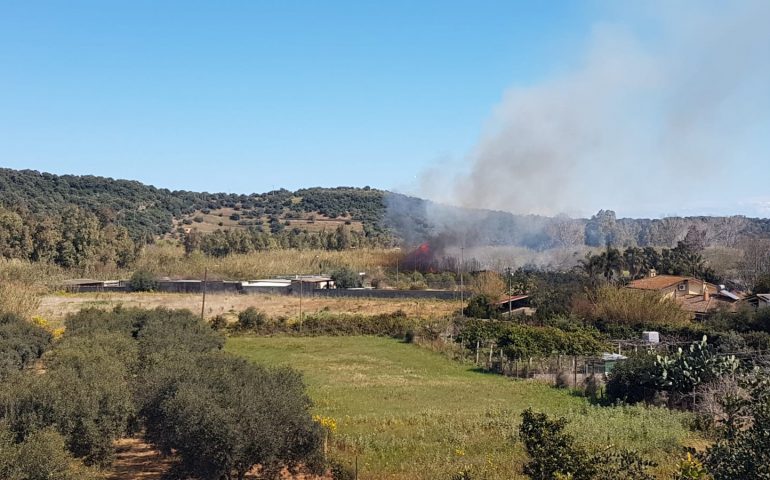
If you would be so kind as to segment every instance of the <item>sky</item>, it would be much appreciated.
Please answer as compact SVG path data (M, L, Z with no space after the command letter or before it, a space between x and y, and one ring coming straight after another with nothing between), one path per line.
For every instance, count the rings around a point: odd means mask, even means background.
M739 214L770 217L770 83L765 83L770 63L763 32L770 20L760 2L645 2L643 8L629 3L590 1L386 1L86 1L0 1L0 167L133 179L169 189L246 193L317 186L369 186L415 194L448 203L526 213L589 215L602 207L616 210L620 216L658 216L670 214ZM749 48L744 58L734 53Z

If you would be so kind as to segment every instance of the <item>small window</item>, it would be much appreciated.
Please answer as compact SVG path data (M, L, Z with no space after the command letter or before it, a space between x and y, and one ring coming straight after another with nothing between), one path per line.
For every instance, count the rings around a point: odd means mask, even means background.
M683 283L678 285L678 290L680 291L684 291L686 289L686 285Z

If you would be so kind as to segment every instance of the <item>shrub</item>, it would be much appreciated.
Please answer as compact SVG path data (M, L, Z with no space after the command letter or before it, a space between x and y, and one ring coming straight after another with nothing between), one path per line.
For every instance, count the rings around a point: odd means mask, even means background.
M569 388L571 381L569 373L563 370L557 373L555 380L555 386L558 388Z
M471 318L484 319L489 319L498 318L499 314L495 304L495 299L487 295L479 294L473 296L464 310L464 315Z
M249 307L238 314L238 321L237 325L240 330L249 330L253 331L259 329L266 324L268 318L266 314L258 310L254 307Z
M157 289L158 283L153 273L147 270L138 270L134 272L129 281L129 286L132 291L145 292L153 291Z
M632 356L627 359L616 364L608 378L605 391L607 398L610 402L622 402L630 404L641 402L651 402L659 388L658 384L659 370L656 364L656 357L651 354L644 353Z
M0 314L0 380L14 372L29 367L48 349L51 343L52 335L44 329L30 323L15 315L9 314Z
M656 292L641 291L611 286L603 286L596 291L595 295L591 299L591 306L588 314L592 319L607 324L616 324L634 327L640 327L662 325L684 325L690 323L690 314L682 309L673 298L663 298Z
M572 436L564 432L567 423L564 418L550 419L546 414L533 412L530 408L522 412L522 422L519 429L519 437L523 442L530 459L525 465L523 470L530 478L538 480L553 479L588 480L599 480L627 478L638 480L652 480L655 478L647 471L656 465L644 459L633 450L610 448L592 451L576 444Z
M217 315L211 319L210 324L213 330L223 330L228 326L228 322L226 318L222 315Z
M759 371L740 378L740 385L744 391L744 395L724 395L721 400L721 408L726 413L718 430L718 438L701 457L706 468L715 480L748 479L770 479L770 434L770 382L766 379L767 372Z
M344 268L339 268L332 272L331 277L338 288L356 288L361 286L360 277L357 272L349 268L343 267Z

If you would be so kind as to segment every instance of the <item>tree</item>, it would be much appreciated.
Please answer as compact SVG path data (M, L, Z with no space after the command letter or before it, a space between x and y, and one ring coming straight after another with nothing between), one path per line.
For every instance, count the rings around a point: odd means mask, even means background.
M608 243L612 244L616 244L618 239L618 228L616 222L616 215L614 211L610 210L600 210L596 215L592 216L586 224L585 229L585 241L587 246L602 246Z
M158 283L154 274L147 270L140 270L135 271L132 275L129 281L129 285L132 291L143 292L149 292L157 289Z
M361 286L360 277L356 271L346 267L335 269L331 274L331 278L338 288L356 288Z
M0 257L8 258L27 259L31 253L32 249L32 240L28 229L19 214L5 210L0 208Z
M478 296L482 296L487 298L494 302L498 301L507 289L507 285L498 273L490 271L483 271L474 275L471 279L470 284L470 288L473 293Z

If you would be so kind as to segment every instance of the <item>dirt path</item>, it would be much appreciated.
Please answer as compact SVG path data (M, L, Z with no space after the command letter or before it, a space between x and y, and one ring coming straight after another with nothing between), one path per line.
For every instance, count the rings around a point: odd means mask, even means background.
M158 451L148 444L137 438L120 439L116 443L117 452L110 473L107 478L110 480L126 480L130 479L145 480L160 480L163 474L171 464L170 459L163 458Z
M150 445L138 438L119 439L115 444L117 450L115 459L106 478L110 480L160 480L171 464L173 459L164 457ZM292 475L285 471L281 475L281 480L332 480L329 476L319 476L306 474ZM249 474L246 478L255 480L261 477L255 474Z

